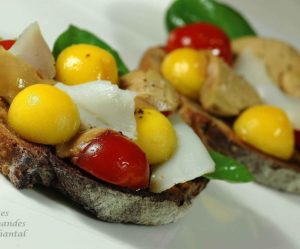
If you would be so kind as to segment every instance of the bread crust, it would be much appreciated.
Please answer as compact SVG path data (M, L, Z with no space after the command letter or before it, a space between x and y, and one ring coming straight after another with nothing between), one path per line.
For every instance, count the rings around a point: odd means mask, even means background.
M180 114L185 121L185 122L189 124L206 145L208 147L236 159L247 166L254 176L257 182L262 184L280 190L300 194L300 164L296 156L291 161L284 161L265 154L246 144L235 134L228 124L223 121L212 116L206 112L197 104L183 97L181 99Z
M170 189L158 194L144 190L136 191L118 187L94 178L83 171L56 156L51 147L30 143L23 140L8 127L6 123L6 115L1 115L0 116L0 172L4 175L19 189L26 188L31 188L37 185L41 185L53 188L60 192L92 213L101 220L111 222L117 222L150 225L159 225L173 222L182 217L190 205L192 201L206 186L208 182L207 178L200 177L188 182L176 185ZM0 98L0 110L5 114L6 104Z

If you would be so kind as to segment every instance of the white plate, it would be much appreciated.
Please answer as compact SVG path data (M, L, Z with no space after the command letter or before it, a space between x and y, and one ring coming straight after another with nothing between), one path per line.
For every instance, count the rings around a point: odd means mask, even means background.
M110 224L96 220L81 209L72 205L61 197L46 190L16 190L4 177L0 175L0 234L6 231L25 231L25 237L15 238L4 238L0 236L0 248L13 248L37 249L70 248L75 249L90 248L121 248L125 249L176 248L194 249L199 248L213 249L220 248L226 249L269 248L287 249L300 248L299 232L300 224L300 214L299 209L300 197L278 192L255 184L233 185L216 181L211 182L208 187L196 200L190 211L183 219L174 224L156 227ZM37 20L40 24L47 41L52 45L56 37L71 23L87 29L99 35L118 49L126 62L133 68L137 65L140 55L150 46L163 43L166 38L163 20L164 11L170 1L113 0L107 1L92 0L88 1L60 0L45 1L31 0L23 1L12 0L6 1L0 0L0 37L15 37L30 23ZM260 34L276 37L289 41L300 49L299 15L300 1L294 0L239 0L227 0L246 15ZM3 222L12 221L11 227L3 226ZM15 227L16 221L22 226Z

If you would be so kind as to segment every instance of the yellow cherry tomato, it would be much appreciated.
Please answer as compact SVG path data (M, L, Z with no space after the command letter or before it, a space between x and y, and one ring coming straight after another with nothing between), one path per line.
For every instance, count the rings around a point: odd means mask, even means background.
M158 110L152 109L144 108L146 109L140 109L136 111L137 135L137 143L142 149L146 154L148 160L150 164L158 164L163 162L169 159L175 150L177 142L176 139L176 133L172 125L168 119L162 114Z
M118 80L118 71L116 62L114 58L110 53L103 49L93 45L85 44L76 44L78 45L73 45L63 50L59 55L56 62L56 79L66 84L74 85L96 80L107 80L117 84Z
M263 105L258 105L250 108L243 112L237 119L234 124L234 130L239 137L247 143L260 150L266 153L282 159L289 159L293 153L294 147L294 139L293 128L285 112L278 108L273 106Z
M206 52L193 49L189 48L181 48L173 51L166 56L162 63L161 70L163 75L177 90L177 91L186 96L194 99L198 99L201 87L206 76L207 61Z
M26 88L16 95L16 96L12 102L8 112L8 123L20 136L32 142L54 145L62 143L68 140L77 133L80 125L80 120L79 113L76 106L72 100L67 94L51 85L40 84L36 84Z

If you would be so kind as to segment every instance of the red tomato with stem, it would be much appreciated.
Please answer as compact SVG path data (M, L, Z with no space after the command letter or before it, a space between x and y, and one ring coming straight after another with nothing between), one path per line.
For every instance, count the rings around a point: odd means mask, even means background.
M107 130L92 140L83 150L79 155L75 162L79 167L101 180L123 187L126 187L132 189L144 189L148 187L149 183L150 169L144 152L133 142L119 133L111 130Z
M15 40L1 40L0 42L0 46L2 46L5 50L9 50L13 45L15 42Z
M233 57L230 42L230 40L223 30L218 27L211 24L205 23L193 23L185 26L179 27L175 29L170 33L165 49L168 53L178 48L187 47L198 49L202 49L211 50L213 54L219 56L225 60L228 64L232 64Z

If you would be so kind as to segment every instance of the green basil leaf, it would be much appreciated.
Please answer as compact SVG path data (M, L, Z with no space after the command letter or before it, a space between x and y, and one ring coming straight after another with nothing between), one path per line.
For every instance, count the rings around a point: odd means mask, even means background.
M166 13L165 20L168 31L170 31L179 26L182 26L190 23L201 22L208 22L220 27L231 39L235 39L243 36L252 35L256 35L254 30L244 17L237 11L231 7L222 3L220 3L214 0L175 0L168 9Z
M118 67L118 71L120 75L123 75L129 72L129 71L127 67L117 52L105 42L93 34L85 30L81 29L78 28L70 24L69 28L58 37L54 44L53 50L53 54L55 58L62 52L65 48L74 44L78 44L82 43L95 45L101 48L106 50L112 54L116 61Z
M215 172L206 175L204 176L210 179L216 179L223 180L236 183L249 182L254 180L253 176L247 168L242 164L233 159L214 151L210 151L210 155L215 163Z

